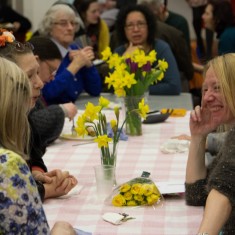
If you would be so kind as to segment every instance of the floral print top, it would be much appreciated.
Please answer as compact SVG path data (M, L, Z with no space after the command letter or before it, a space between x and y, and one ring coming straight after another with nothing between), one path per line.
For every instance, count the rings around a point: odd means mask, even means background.
M50 234L50 231L37 188L36 184L25 160L17 154L9 150L4 149L0 147L0 235L6 234L10 235L19 234L24 234L22 235L30 234L34 235L39 234L41 235L46 234Z

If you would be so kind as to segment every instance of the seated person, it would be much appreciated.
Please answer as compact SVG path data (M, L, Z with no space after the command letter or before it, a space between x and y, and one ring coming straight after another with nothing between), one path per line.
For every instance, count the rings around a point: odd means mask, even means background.
M93 96L98 96L101 91L101 80L97 70L91 61L94 59L94 53L92 47L88 46L81 49L77 45L73 43L75 33L79 26L78 24L78 20L72 8L64 4L56 4L49 9L45 15L39 27L39 31L40 35L50 37L59 49L63 58L62 62L59 67L53 81L45 85L42 92L45 100L48 104L58 104L72 102L76 101L79 95L84 91Z
M191 111L189 120L190 126L191 140L187 162L186 170L185 191L185 197L187 205L196 206L205 206L202 220L198 229L198 234L233 234L235 230L235 202L234 198L235 192L234 188L235 182L233 175L235 171L235 160L234 156L235 152L234 143L235 132L234 125L235 121L234 89L235 56L232 52L224 55L216 57L206 64L204 74L205 77L202 92L202 102L201 106L197 106ZM228 130L227 134L219 152L212 162L208 167L205 163L205 153L206 139L208 134L223 126Z
M0 167L1 177L0 184L1 206L1 215L0 234L26 234L26 230L39 234L49 234L53 235L64 234L76 235L71 225L66 222L56 222L51 231L50 230L48 223L36 185L26 161L28 160L29 138L30 131L27 119L27 114L34 99L31 95L30 83L25 73L17 66L13 63L1 57L0 58L0 123L0 156L1 162ZM56 180L55 176L52 180Z
M47 173L47 169L43 161L42 157L45 152L47 144L47 139L42 139L36 126L33 120L29 114L28 118L30 123L32 132L30 142L30 155L29 164L32 170L32 172L38 184L38 187L42 200L52 197L56 197L64 195L68 193L72 188L76 186L77 182L74 176L70 175L67 171L63 172L60 170L53 170ZM35 107L34 106L37 100L40 95L40 91L44 85L38 75L39 69L39 65L32 51L31 44L27 43L23 44L14 40L14 36L9 32L2 31L2 34L7 36L5 39L5 45L0 46L0 56L12 61L16 63L28 76L30 81L32 92L31 107ZM53 180L53 177L57 179L58 180ZM11 40L8 39L11 37Z
M46 142L49 144L56 139L60 135L64 125L64 120L66 116L70 119L73 119L77 112L77 108L72 102L58 105L49 105L48 107L42 95L37 101L35 107L31 110L30 115L34 122L34 126L36 126L42 139L46 139ZM54 79L54 73L60 65L61 61L61 55L57 47L52 40L46 37L38 36L34 36L29 42L34 46L33 52L38 60L40 68L39 69L39 76L45 85L50 82ZM47 49L50 48L50 50Z
M140 5L133 5L121 10L119 13L117 20L117 34L119 38L119 41L123 43L123 45L115 49L115 53L116 52L121 55L131 53L137 48L141 48L147 53L154 49L157 53L157 59L164 59L168 62L169 66L164 75L163 80L154 85L149 86L149 93L152 95L179 95L181 91L181 83L180 76L176 61L168 44L163 41L159 39L155 40L155 29L156 27L153 14L146 6Z

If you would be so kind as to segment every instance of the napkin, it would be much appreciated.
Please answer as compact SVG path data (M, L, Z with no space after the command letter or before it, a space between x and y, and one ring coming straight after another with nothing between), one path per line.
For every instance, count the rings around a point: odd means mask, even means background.
M190 143L190 141L186 140L172 139L167 140L165 143L162 144L164 145L160 146L160 150L164 153L179 153L188 151Z
M78 185L76 186L72 189L70 190L68 194L58 197L57 199L66 199L71 197L76 196L79 194L80 194L80 193L84 186L82 185Z
M103 214L102 218L106 221L111 223L115 225L118 225L122 223L124 221L122 221L124 218L124 216L120 214L116 213L109 212L104 214Z
M107 123L107 134L109 138L113 138L114 134L110 124L111 123ZM120 134L120 138L118 139L126 141L128 140L128 137L125 133L123 129L122 130ZM119 133L120 132L120 128L118 128Z

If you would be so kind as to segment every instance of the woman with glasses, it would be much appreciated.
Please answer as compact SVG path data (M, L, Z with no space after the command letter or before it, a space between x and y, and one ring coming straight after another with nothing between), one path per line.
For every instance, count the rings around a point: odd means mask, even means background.
M119 38L119 42L123 45L115 49L115 53L116 52L121 55L125 54L129 54L138 48L142 49L147 53L154 49L157 53L157 59L165 59L168 63L168 68L165 73L162 81L156 84L149 87L149 93L152 95L179 95L181 91L181 83L179 71L177 66L176 61L168 44L161 40L155 38L155 33L156 25L153 14L146 6L140 5L133 5L121 10L118 15L116 24L117 34Z
M84 91L93 96L98 96L101 91L101 79L95 67L92 62L94 58L94 53L92 47L88 46L80 49L77 44L73 43L75 33L79 27L78 20L74 11L72 8L65 4L56 4L51 7L44 16L39 28L40 35L48 37L56 44L61 54L63 59L55 75L55 79L51 82L45 85L43 89L43 96L48 104L57 104L70 102L74 102L83 91Z
M44 154L49 141L51 141L54 137L56 131L58 136L58 126L63 126L64 118L57 122L56 115L52 109L41 109L40 112L41 119L39 123L37 119L35 119L36 112L34 109L29 113L28 118L31 128L30 151L30 159L29 163L32 170L32 173L37 181L39 191L42 200L48 198L61 196L66 194L77 184L77 180L71 175L67 171L55 170L48 172L42 158ZM23 44L14 40L14 36L9 32L2 30L2 35L7 35L3 44L1 42L0 51L0 56L16 63L27 75L29 79L31 87L31 109L33 109L40 95L43 84L39 76L39 65L32 51L32 45L28 43ZM57 106L56 109L63 113L63 110ZM20 128L15 132L20 132L21 128ZM4 37L0 38L4 40ZM52 115L48 115L49 112ZM59 119L61 115L58 115Z
M37 186L34 180L27 164L29 151L29 135L30 131L27 116L32 104L32 93L29 80L25 73L15 64L1 57L0 58L0 145L0 190L1 204L0 211L1 217L0 230L0 234L50 234L54 235L59 234L76 234L70 224L66 222L57 222L50 231L37 188Z

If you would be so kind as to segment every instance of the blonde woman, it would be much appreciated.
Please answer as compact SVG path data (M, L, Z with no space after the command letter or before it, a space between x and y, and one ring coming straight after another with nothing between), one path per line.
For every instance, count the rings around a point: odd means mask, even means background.
M13 63L5 59L0 57L0 144L0 192L1 204L0 211L1 217L0 234L12 234L12 230L16 234L27 234L31 233L40 234L50 234L50 231L37 188L37 187L26 161L28 160L29 128L27 117L31 103L31 92L29 80L24 72L17 66ZM75 234L71 225L65 222L61 223L57 222L51 232L51 234ZM66 224L66 232L61 228Z
M235 99L234 95L235 83L235 79L234 75L235 71L235 54L231 53L212 59L207 65L205 69L205 78L202 89L202 105L197 107L191 112L190 119L191 142L190 147L186 171L186 200L187 204L197 206L206 206L203 217L198 233L203 234L217 235L221 230L223 235L235 234L235 182L235 117ZM205 163L205 148L207 135L221 126L225 126L228 131L223 144L218 154L211 164L207 167Z

